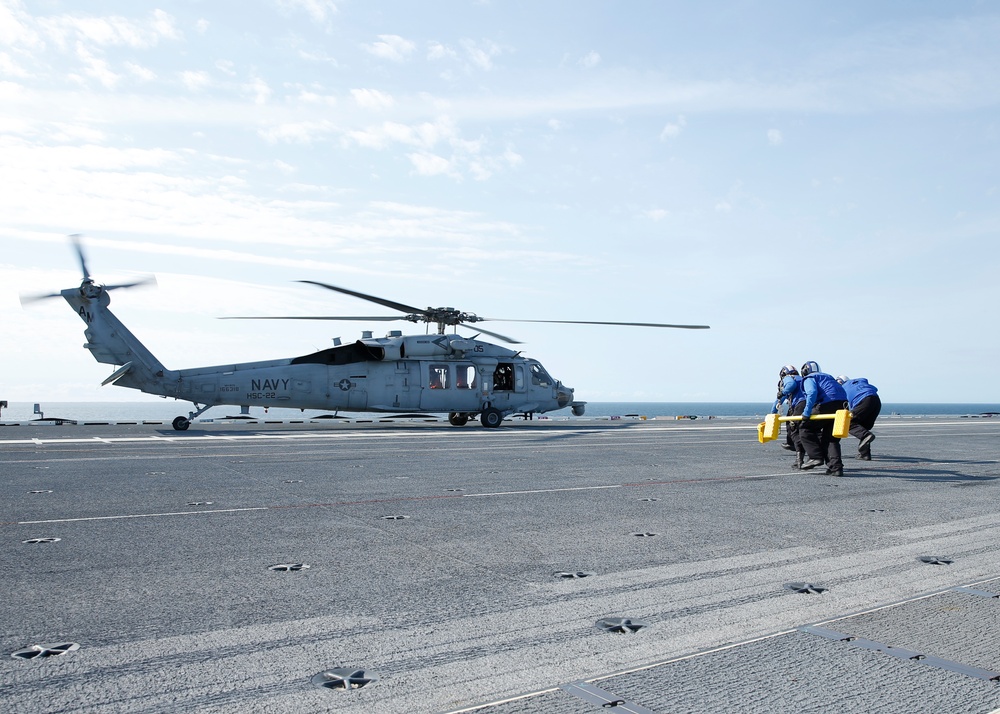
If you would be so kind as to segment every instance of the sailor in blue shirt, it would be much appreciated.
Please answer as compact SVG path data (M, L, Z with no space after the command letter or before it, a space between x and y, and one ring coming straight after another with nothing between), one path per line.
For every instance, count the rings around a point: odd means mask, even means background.
M870 384L866 378L851 379L842 375L836 379L844 388L852 413L850 432L859 442L857 459L871 461L871 443L876 437L871 431L882 407L876 386Z
M788 405L787 416L800 416L805 406L805 395L801 388L802 379L793 364L783 366L779 372L778 394L771 411L772 414L777 414L782 404L787 401ZM788 445L783 447L796 451L796 460L794 466L800 468L805 459L805 451L799 435L800 422L790 421L786 423L786 437Z
M814 414L832 414L841 409L847 409L847 397L843 387L831 375L821 372L819 365L813 360L802 365L800 372L802 379L802 389L805 395L805 404L802 414L803 420L800 432L800 438L808 458L800 468L810 469L827 463L827 475L843 476L843 465L840 440L833 436L833 421L829 419L817 420L809 419Z

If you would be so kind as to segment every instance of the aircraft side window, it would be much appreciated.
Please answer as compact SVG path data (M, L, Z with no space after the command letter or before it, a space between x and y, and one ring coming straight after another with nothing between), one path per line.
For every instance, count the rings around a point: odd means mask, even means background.
M456 366L456 380L455 385L456 389L476 389L476 370L474 365L462 364Z
M494 386L494 391L514 391L514 372L513 365L509 363L499 363L495 370L493 378Z
M519 365L515 367L516 381L515 385L516 391L520 392L524 391L524 371L523 366Z
M432 364L429 367L429 387L432 389L445 389L448 385L448 365Z

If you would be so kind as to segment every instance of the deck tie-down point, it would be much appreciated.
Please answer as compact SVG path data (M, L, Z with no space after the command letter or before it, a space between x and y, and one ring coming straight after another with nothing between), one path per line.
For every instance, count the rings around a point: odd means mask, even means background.
M932 565L949 565L954 562L952 559L940 556L921 556L917 559L924 563Z
M802 582L793 582L785 584L784 587L800 594L820 594L826 591L827 588L814 583Z
M339 690L347 690L360 689L377 680L377 677L369 675L362 669L346 668L333 668L314 675L310 680L314 685L325 688Z
M598 621L596 625L607 632L622 634L630 634L638 632L641 629L648 627L648 623L640 620L629 618L605 618Z
M12 658L28 660L62 655L69 652L79 649L80 645L76 643L60 643L56 644L50 644L34 645L10 654Z
M271 566L268 569L275 572L291 572L304 570L312 567L308 564L302 563L289 563L285 564L279 564Z

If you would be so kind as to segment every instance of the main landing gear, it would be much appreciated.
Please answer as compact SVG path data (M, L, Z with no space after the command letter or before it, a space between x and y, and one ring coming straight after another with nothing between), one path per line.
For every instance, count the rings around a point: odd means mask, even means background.
M494 408L486 408L480 414L480 420L483 426L489 428L496 428L500 426L503 420L503 413ZM471 414L463 412L451 412L448 417L449 423L454 426L465 426L468 422Z
M480 421L483 426L489 428L496 428L500 426L503 420L503 414L498 409L490 407L491 408L484 409L480 414Z

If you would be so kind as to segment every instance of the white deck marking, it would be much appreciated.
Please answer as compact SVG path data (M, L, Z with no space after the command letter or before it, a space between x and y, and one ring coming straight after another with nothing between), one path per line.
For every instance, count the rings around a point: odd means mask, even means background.
M171 516L196 515L270 510L268 507L248 507L244 508L222 509L195 511L120 515L53 519L16 522L16 525L30 525L54 523L60 523L113 520L162 517Z

